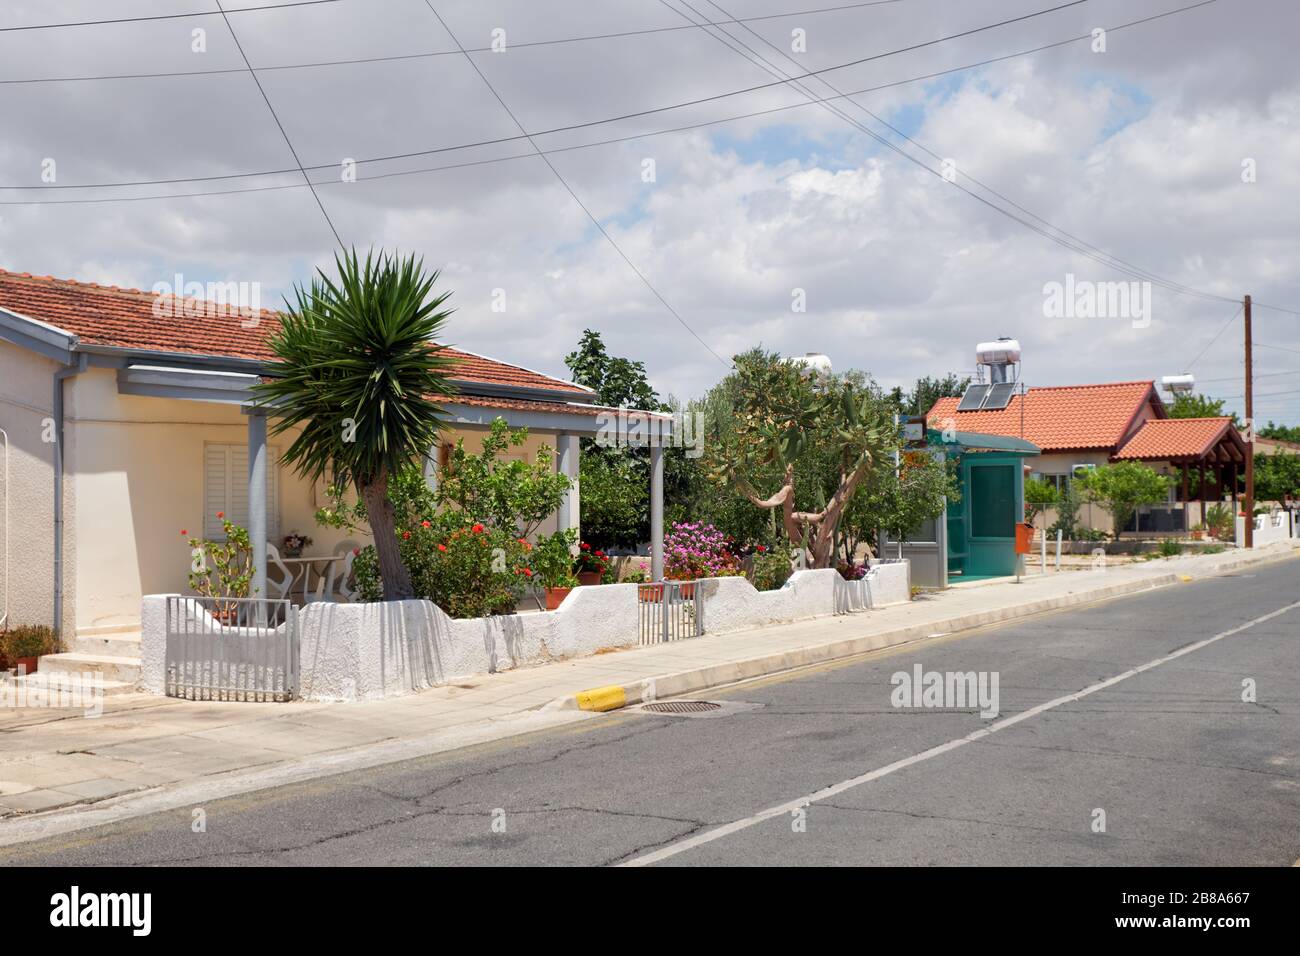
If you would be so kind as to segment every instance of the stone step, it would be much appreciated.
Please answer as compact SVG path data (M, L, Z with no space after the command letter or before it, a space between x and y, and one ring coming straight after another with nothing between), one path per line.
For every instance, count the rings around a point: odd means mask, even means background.
M40 656L38 664L38 672L61 671L75 673L95 673L101 680L126 682L133 685L138 681L141 671L141 659L135 658L73 652L65 652Z
M74 653L116 657L124 657L139 660L142 650L142 640L140 632L120 632L97 635L78 635L67 642L67 651Z
M40 706L49 706L43 702L48 690L66 697L71 688L66 682L60 683L59 677L64 676L51 671L38 671L37 673L21 677L13 676L9 680L13 687L0 687L0 699L7 700L13 695L15 707L19 704L18 697L24 697L30 702L35 695L40 695ZM99 696L115 696L138 692L134 682L106 679L95 677L77 683L80 693ZM79 702L76 706L85 706L85 701Z

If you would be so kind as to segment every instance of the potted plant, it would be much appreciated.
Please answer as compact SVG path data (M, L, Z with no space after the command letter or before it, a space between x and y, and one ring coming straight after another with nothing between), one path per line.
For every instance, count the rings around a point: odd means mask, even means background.
M608 556L601 550L592 548L590 544L584 542L579 545L579 551L573 565L573 571L580 585L588 586L601 584L610 564Z
M247 530L226 519L221 511L216 516L222 520L226 542L216 542L190 537L188 542L191 549L190 587L200 595L212 600L211 613L223 624L232 623L237 619L239 604L237 599L249 597L251 581L254 571L251 546ZM187 536L187 532L182 529L181 534Z
M1205 529L1203 525L1199 523L1192 525L1190 531L1192 540L1203 540Z
M283 556L296 558L301 557L303 550L313 544L312 538L296 531L292 531L282 539L281 552Z
M711 524L688 522L676 522L672 527L664 542L664 576L666 580L684 582L681 587L682 598L693 598L695 580L700 578L730 576L741 573L727 545L726 537Z
M5 667L16 667L28 674L37 673L39 659L42 655L56 653L60 650L60 642L51 628L44 625L21 625L0 634L0 657L5 658Z
M545 593L547 610L556 610L573 587L579 583L572 571L574 560L571 550L576 536L574 529L567 529L548 536L540 537L530 553L530 562L534 581L541 585Z

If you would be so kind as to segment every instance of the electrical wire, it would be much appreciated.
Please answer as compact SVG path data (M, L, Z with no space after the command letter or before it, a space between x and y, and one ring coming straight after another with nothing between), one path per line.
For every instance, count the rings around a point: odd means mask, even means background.
M840 70L1034 18L1086 3L1091 0L1070 0L1063 4L994 23L814 71L795 77L698 98L683 102L535 132L468 143L357 160L358 164L389 161L443 153L468 148L525 140L533 137L577 130L703 104L781 86L812 76ZM108 188L205 182L279 174L296 171L292 168L251 172L104 183L74 184L0 185L0 189L15 190L52 190ZM301 167L298 171L338 168L336 163Z
M672 306L636 265L587 206L549 158L540 149L532 137L528 136L528 142L564 188L610 245L662 305L704 348L726 367L730 368L731 364L708 345L703 339ZM467 61L517 128L527 136L525 128L483 71L461 44L458 38L435 8L430 0L425 0L426 5L465 57Z
M0 33L29 31L139 22L184 19L217 15L217 11L199 11L187 13L165 14L107 19L0 27ZM239 13L336 3L341 0L295 0L295 2L286 2L261 6L240 7L222 11L222 13Z

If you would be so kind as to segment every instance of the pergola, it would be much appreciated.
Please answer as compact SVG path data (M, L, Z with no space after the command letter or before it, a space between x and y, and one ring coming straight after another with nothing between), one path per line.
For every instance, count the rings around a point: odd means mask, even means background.
M1238 476L1247 459L1247 447L1229 417L1192 419L1153 419L1145 422L1114 456L1111 460L1135 460L1149 462L1167 462L1180 471L1179 499L1185 503L1190 501L1190 475L1194 469L1198 477L1201 524L1205 522L1208 487L1212 484L1214 489L1213 500L1222 500L1225 484L1230 490L1234 514L1237 508Z

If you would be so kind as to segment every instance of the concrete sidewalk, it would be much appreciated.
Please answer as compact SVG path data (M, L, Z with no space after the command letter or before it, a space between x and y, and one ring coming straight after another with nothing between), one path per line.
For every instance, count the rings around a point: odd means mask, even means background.
M967 629L1228 572L1254 564L1293 558L1296 552L1285 544L1257 550L1163 560L1100 571L1067 571L1029 579L924 595L906 605L633 649L481 676L396 699L356 703L205 703L133 694L105 698L103 716L88 720L80 711L0 710L0 845L290 782L473 745L590 718L584 709L602 709L680 694Z

